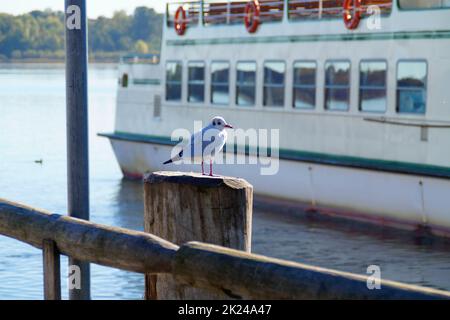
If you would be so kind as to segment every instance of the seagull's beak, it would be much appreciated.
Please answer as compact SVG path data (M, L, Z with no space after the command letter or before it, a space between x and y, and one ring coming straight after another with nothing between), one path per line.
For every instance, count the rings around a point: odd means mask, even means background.
M233 129L233 126L228 124L227 125L226 123L225 128Z

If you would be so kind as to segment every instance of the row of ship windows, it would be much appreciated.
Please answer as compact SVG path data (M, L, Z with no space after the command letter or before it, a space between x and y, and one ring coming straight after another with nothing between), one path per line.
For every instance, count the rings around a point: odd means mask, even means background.
M426 110L427 90L427 62L416 60L400 60L397 65L397 86L396 111L400 113L425 114ZM365 112L372 112L383 113L387 111L387 86L388 64L383 60L361 60L359 68L359 110ZM331 60L325 62L324 105L325 110L334 111L348 111L350 107L350 101L351 83L350 78L351 62L344 60ZM293 66L293 92L292 107L296 109L312 110L316 108L317 92L317 61L296 61ZM280 61L266 61L264 65L263 98L263 105L267 107L285 107L286 62ZM236 63L236 84L235 105L245 107L251 107L256 105L257 69L257 63L253 61L241 61ZM211 87L210 103L217 105L229 105L231 100L230 93L230 62L212 62L210 66L211 74ZM205 103L205 74L206 70L204 62L188 62L187 99L189 103ZM182 102L182 80L183 66L181 61L171 61L166 63L166 101Z

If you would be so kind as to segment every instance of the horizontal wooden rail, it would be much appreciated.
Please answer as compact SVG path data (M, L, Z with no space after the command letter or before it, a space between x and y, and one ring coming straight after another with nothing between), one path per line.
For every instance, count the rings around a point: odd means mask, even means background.
M44 243L48 244L47 253L68 255L77 259L119 269L146 274L171 273L180 283L221 293L235 299L416 299L450 299L449 292L381 280L381 290L368 290L366 282L367 278L363 276L265 257L216 246L192 242L180 247L150 234L105 226L68 217L54 214L5 201L0 199L0 235L4 235L42 249ZM47 260L51 270L55 263L51 257ZM53 271L53 278L58 273ZM54 286L54 281L47 284ZM53 241L58 247L54 248Z
M450 299L450 292L442 291L385 280L381 280L381 290L369 290L367 286L367 277L350 273L333 270L256 255L221 247L192 242L182 246L175 256L174 273L176 279L181 282L193 286L222 292L232 298L241 299L273 299L277 300L294 299L344 299L351 300L412 299L416 300L443 299Z
M53 214L40 210L13 203L0 199L0 234L16 239L38 248L42 249L44 241L54 241L60 253L73 258L123 270L141 273L170 273L172 269L171 263L178 246L150 234L118 228L101 225L65 216Z

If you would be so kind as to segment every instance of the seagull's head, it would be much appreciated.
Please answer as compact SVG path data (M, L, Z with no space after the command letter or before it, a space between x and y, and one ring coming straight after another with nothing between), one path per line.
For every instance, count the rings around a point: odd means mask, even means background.
M220 131L224 130L227 128L228 128L232 129L233 127L232 125L228 124L224 118L222 117L214 117L211 122L212 127Z

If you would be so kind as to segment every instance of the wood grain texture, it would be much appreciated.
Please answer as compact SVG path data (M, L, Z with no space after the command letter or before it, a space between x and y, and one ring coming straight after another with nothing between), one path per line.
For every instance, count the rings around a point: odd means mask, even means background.
M178 247L175 245L155 236L146 233L120 228L106 226L70 217L53 214L44 211L5 201L0 198L0 234L19 240L41 249L45 240L52 240L56 243L61 254L72 257L81 261L86 261L123 270L141 273L170 273L172 268L172 261Z
M43 240L43 258L44 280L44 300L61 300L61 284L60 261L60 256L55 242L51 240Z
M231 298L238 299L263 300L301 300L320 299L333 300L337 299L354 300L411 300L450 299L450 292L448 292L385 280L381 280L381 290L369 290L367 286L367 276L360 275L328 269L256 255L221 247L199 243L189 243L181 247L178 251L175 259L174 270L175 279L180 283L207 289L212 292L224 293Z
M228 177L209 177L191 173L159 172L148 175L145 179L144 195L145 207L144 227L146 231L179 245L191 241L199 241L250 252L251 246L253 187L244 180ZM147 281L146 296L151 299L208 299L229 298L228 296L218 293L214 294L177 283L171 275L161 275L153 276L147 275Z

